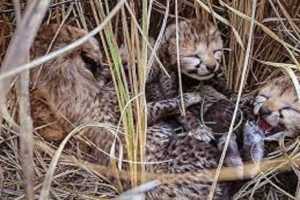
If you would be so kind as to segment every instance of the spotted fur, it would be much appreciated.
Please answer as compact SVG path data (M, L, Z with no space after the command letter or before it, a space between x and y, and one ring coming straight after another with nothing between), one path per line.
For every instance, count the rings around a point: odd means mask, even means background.
M199 19L194 19L190 20L184 20L178 23L178 30L176 28L176 24L172 24L167 27L159 51L159 56L169 74L169 76L157 65L152 66L152 69L149 74L146 87L147 101L157 101L165 99L173 98L179 95L177 59L177 52L179 52L180 64L180 68L181 72L189 77L189 78L199 80L205 80L213 78L218 71L220 66L223 45L220 33L216 27L210 22L204 22ZM194 116L191 111L187 110L184 116L178 116L178 120L186 130L191 130L199 127L200 123L197 116ZM176 31L178 31L179 47L177 50L176 39Z
M287 77L280 77L272 80L268 83L258 92L254 105L254 113L270 125L273 129L280 127L281 135L289 136L291 137L298 136L300 132L300 122L299 124L300 116L300 102L297 96L295 88L291 80Z
M114 86L109 80L109 75L107 74L107 66L101 65L101 53L97 41L92 38L91 40L70 53L47 63L41 68L36 69L31 72L32 82L32 87L31 91L32 97L32 114L35 126L47 125L38 131L46 138L53 140L61 140L72 129L80 124L91 122L103 122L118 125L119 115L118 104ZM148 107L149 124L154 123L162 117L178 112L179 108L179 97L159 102L149 102ZM43 55L46 51L58 27L57 25L48 25L42 29L32 49L34 56ZM60 48L80 37L86 34L84 30L69 26L64 26L53 44L52 49ZM112 144L105 141L112 141L112 139L102 139L106 137L112 137L112 134L102 128L93 128L87 130L87 134L99 146L107 146L106 151ZM185 104L190 105L197 103L201 100L200 96L196 93L186 93ZM92 72L90 65L95 65L100 68L97 80ZM98 137L95 132L103 132L103 137ZM48 131L48 129L57 131Z
M91 39L89 42L67 54L61 56L45 64L42 69L41 67L31 71L31 77L32 81L31 90L31 98L32 116L35 127L45 125L45 127L37 130L41 135L51 140L58 140L62 139L75 127L81 124L92 122L101 122L107 125L117 125L120 115L116 94L114 87L111 83L106 80L106 74L99 74L104 77L100 82L96 80L88 66L87 60L91 59L94 63L102 67L101 62L101 53L95 39ZM173 129L167 126L157 124L149 128L147 134L146 161L172 160L163 164L158 164L147 168L147 170L157 172L180 173L216 167L218 160L217 147L209 143L209 141L202 141L196 138L192 135L185 134L174 138ZM207 199L208 192L212 181L203 175L199 176L193 175L171 183L165 183L146 194L147 199L196 199L202 200ZM84 131L83 135L87 136L97 147L107 152L110 150L114 137L107 129L99 127L87 127ZM54 25L50 25L43 28L33 46L32 51L34 56L42 55L46 52L47 46L50 42L58 26ZM80 37L86 33L82 30L68 26L64 26L54 44L53 49L60 48ZM172 112L178 110L178 96L161 104L156 102L148 104L148 111L154 110L155 115L158 120L161 113ZM198 93L188 93L186 96L186 104L191 105L200 101ZM218 184L216 191L215 199L224 199L226 194L224 187ZM103 164L107 164L109 158L105 155L99 153L97 161ZM121 135L121 142L124 142Z

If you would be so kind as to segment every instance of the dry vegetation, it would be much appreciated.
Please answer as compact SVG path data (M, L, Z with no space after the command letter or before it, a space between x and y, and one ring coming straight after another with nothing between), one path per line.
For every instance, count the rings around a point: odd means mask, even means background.
M68 148L64 150L64 144L50 144L36 136L32 137L32 130L28 109L28 68L36 67L46 61L60 54L49 54L38 60L27 65L29 48L42 19L42 23L70 24L87 30L98 38L106 55L107 63L111 66L111 70L118 93L119 107L124 110L122 121L124 128L128 136L125 147L131 161L143 161L145 130L147 126L145 118L145 97L139 93L143 92L147 71L143 66L150 65L156 54L148 55L148 36L159 37L166 25L166 15L171 22L181 18L199 17L205 20L211 17L221 28L225 42L226 52L223 60L228 88L232 89L240 96L242 92L251 92L258 88L260 84L274 76L278 76L282 71L289 74L293 79L294 72L300 68L300 0L279 1L281 0L177 0L163 0L159 1L145 0L112 1L108 0L51 0L48 6L45 0L43 5L38 0L22 1L1 0L0 5L0 59L1 65L0 84L1 92L0 105L2 109L0 135L0 199L42 199L46 199L49 193L51 199L109 199L122 192L122 188L117 185L113 185L100 173L106 170L103 166L96 166L71 156L71 149L77 158L84 157L72 145L71 141L67 144ZM281 156L276 162L264 163L262 172L245 183L236 195L235 199L299 199L300 195L297 185L299 171L297 162L292 162L299 157L299 145L297 139L292 145L284 147L290 149L283 152L274 152L272 159ZM124 41L130 50L131 59L129 63L133 66L130 82L125 81L119 54L116 49L120 41ZM143 165L131 164L129 175L133 187L149 177L161 179L165 176L145 174ZM15 82L18 86L18 94L21 98L19 105L13 105L4 98L15 78L15 74L21 74ZM12 109L20 106L20 127L13 123L3 107ZM231 180L230 171L217 171L221 178ZM285 176L278 176L278 170L292 168L293 172L289 173ZM129 95L127 84L133 85L133 96ZM32 14L31 5L39 5L37 12ZM117 168L118 162L110 172L113 173ZM127 105L132 97L136 97L131 104ZM43 18L45 7L47 12Z

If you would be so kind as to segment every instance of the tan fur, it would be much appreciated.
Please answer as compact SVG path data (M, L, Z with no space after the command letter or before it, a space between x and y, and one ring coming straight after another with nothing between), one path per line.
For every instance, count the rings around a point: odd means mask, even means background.
M47 139L52 140L61 140L76 126L86 123L96 122L107 123L116 126L119 121L120 114L114 85L110 82L106 67L101 65L101 53L99 45L95 39L91 38L90 40L70 53L61 56L53 60L48 62L40 68L36 68L31 71L31 97L32 117L34 122L34 126L38 128L37 132ZM149 102L147 105L149 125L162 117L179 112L179 96L172 99L167 99L161 102ZM58 25L52 25L42 27L31 50L33 57L45 54L52 39L58 29ZM65 25L60 31L52 46L52 49L57 49L65 46L69 43L85 35L86 31L70 26ZM111 132L103 128L86 128L88 138L89 138L103 150L109 153L113 138ZM184 98L187 106L201 102L201 97L196 93L185 93ZM96 80L90 69L90 64L95 65L101 69ZM108 160L107 156L102 155L103 159Z
M97 65L101 68L100 72L105 72L105 68L101 64L101 53L96 40L92 39L90 41L79 47L68 54L59 57L47 63L41 68L37 68L31 71L31 77L32 81L31 90L31 98L32 116L35 127L48 125L36 131L49 140L61 140L75 127L82 124L90 122L100 122L117 126L120 116L115 88L110 82L106 82L107 77L106 74L101 74L100 78L96 80L94 76L89 69L90 62L92 59L92 65ZM170 173L182 173L190 171L194 172L205 169L216 168L218 161L218 151L216 147L208 142L199 140L192 135L184 134L181 136L176 137L172 128L167 124L157 124L150 127L147 132L146 161L169 161L153 165L146 165L147 171ZM147 192L147 199L192 199L206 200L212 180L202 175L198 176L192 175L181 180L177 180L171 183L165 183L151 191ZM114 137L106 128L85 128L85 135L99 148L109 153ZM147 103L147 109L152 117L157 120L161 114L169 114L179 110L179 106L180 98L176 98L163 100L162 102L153 102ZM43 27L37 38L32 49L32 55L37 56L45 54L52 37L55 33L58 27L57 25L50 25ZM74 27L64 26L53 45L53 49L60 48L86 34L86 32ZM184 97L186 101L187 106L200 102L199 94L186 93ZM216 191L215 199L224 199L226 196L225 189L222 185L218 185ZM108 164L109 160L107 155L99 152L97 159L98 163ZM122 136L121 141L124 145L124 140ZM203 134L210 130L203 130ZM124 156L126 159L126 152Z
M67 55L61 56L47 63L41 68L37 68L31 71L31 81L32 115L35 127L44 126L37 131L47 139L54 140L60 140L65 137L68 132L75 126L77 126L76 122L80 119L81 123L90 122L93 118L89 110L85 110L88 106L89 99L93 99L98 90L97 87L105 84L105 75L101 74L103 78L98 79L102 81L95 84L95 79L88 69L88 66L83 57L93 60L94 64L101 66L101 54L98 43L93 37L87 42ZM42 27L34 44L31 50L32 57L44 55L47 51L52 40L58 29L58 25L54 24ZM55 50L63 47L86 34L84 30L65 25L54 40L51 50ZM108 106L111 99L106 99ZM109 116L112 120L117 116ZM104 66L102 72L106 71ZM107 95L103 95L104 100Z
M283 124L286 129L285 134L288 136L294 136L299 135L300 131L300 102L297 97L295 89L291 80L287 77L280 77L271 81L262 88L257 95L254 109L254 113L258 115L262 115L262 111L269 112L267 115L262 116L268 123L274 127L279 126L277 125Z

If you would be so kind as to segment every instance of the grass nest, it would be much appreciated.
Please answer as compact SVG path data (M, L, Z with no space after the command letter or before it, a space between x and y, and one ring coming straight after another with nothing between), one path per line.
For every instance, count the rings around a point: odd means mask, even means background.
M17 35L17 33L25 33L26 29L23 22L35 16L34 21L26 22L37 29L43 23L68 24L91 31L105 23L106 27L100 28L96 36L99 40L106 55L108 64L116 66L111 50L120 42L125 41L134 43L159 35L167 12L168 21L184 18L198 17L204 20L212 20L217 23L222 32L225 43L225 55L223 61L227 89L231 90L236 95L253 93L264 83L270 79L284 73L292 77L299 68L300 52L300 1L296 0L285 1L273 0L181 0L142 1L132 0L125 1L67 0L50 0L48 5L42 3L37 0L29 1L17 1L1 0L0 5L0 57L2 72L7 72L3 68L9 71L16 71L4 77L0 76L1 85L8 89L15 80L16 74L20 74L20 90L17 94L28 91L28 75L25 70L17 71L18 67L27 62L25 58L28 52L22 50L31 45L30 37ZM0 118L1 125L0 132L0 199L43 199L44 190L48 190L51 199L109 199L117 197L122 192L122 188L110 182L101 172L107 169L103 166L98 166L83 160L87 155L80 151L75 141L70 140L66 148L60 151L57 143L48 143L34 133L31 123L27 118L26 107L28 100L25 95L23 99L25 103L18 105L24 108L24 118L20 120L20 128L16 128L3 112ZM264 170L245 181L238 181L237 186L233 187L234 199L299 199L298 175L299 171L296 163L290 162L276 169L273 164L266 163ZM271 150L267 159L297 157L300 152L296 141L288 145L293 149L283 153L276 148ZM8 47L13 36L22 38L19 44L21 51L8 51ZM140 58L138 65L142 65L146 62L141 58L148 53L144 47L133 50L133 54L139 53ZM143 122L136 122L131 126L138 130L143 130ZM6 63L4 57L11 53L14 62ZM123 98L120 104L121 109L125 107L129 99ZM130 174L140 176L141 169L133 169ZM13 110L16 106L8 102L5 106ZM51 161L60 158L57 165L53 165ZM50 178L52 182L51 187L46 187ZM37 67L38 65L29 63L28 67ZM123 85L117 85L117 90L122 90ZM130 30L125 31L126 25L130 24ZM9 91L7 90L0 95L5 96ZM123 34L130 31L133 36ZM112 39L111 45L107 39Z

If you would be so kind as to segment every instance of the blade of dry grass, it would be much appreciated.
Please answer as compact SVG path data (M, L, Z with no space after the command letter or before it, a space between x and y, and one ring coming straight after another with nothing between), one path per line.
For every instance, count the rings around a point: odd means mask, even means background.
M100 127L105 128L109 130L111 130L109 126L110 125L98 123L94 124L92 123L88 123L90 124L84 124L73 129L64 139L60 144L57 150L55 151L53 150L48 153L53 152L51 155L52 159L48 170L43 183L39 198L39 200L42 200L49 199L50 190L51 188L51 184L54 178L54 173L59 160L62 156L62 152L64 149L67 143L74 135L78 133L82 130L89 127ZM48 151L50 149L49 147Z
M0 199L2 195L1 194L2 194L4 179L4 171L0 165L0 197Z
M244 63L238 94L237 101L236 99L235 107L232 118L230 126L224 147L223 151L222 152L218 166L214 180L208 199L211 200L213 199L215 190L217 183L219 174L222 167L225 159L226 153L232 133L234 128L235 122L239 109L239 105L241 98L242 93L246 78L246 74L249 62L252 46L253 40L253 36L255 25L254 21L255 21L256 8L257 0L253 0L252 7L252 12L251 23L249 33L248 43L247 45Z
M124 141L125 141L124 148L127 153L127 159L134 162L136 161L136 148L138 148L138 145L134 145L134 139L136 135L135 129L133 107L132 103L127 104L130 100L130 96L129 89L130 83L125 74L124 69L118 48L117 39L113 30L111 21L104 30L106 40L102 42L107 44L106 52L108 52L108 56L112 62L109 65L111 72L118 100L119 108L124 114L122 120L123 129L125 134ZM136 185L138 176L137 175L136 164L129 162L129 167L131 175L130 178L132 186ZM104 1L100 7L100 16L106 16L106 12L110 12L107 5L107 1ZM114 161L111 161L112 165L117 173L117 169ZM113 144L112 148L112 152L116 151ZM119 167L122 163L120 160ZM127 6L126 2L124 6ZM129 68L129 74L131 71Z
M260 27L263 31L275 40L281 44L286 48L289 53L291 50L295 51L299 53L300 51L300 50L296 48L290 44L281 39L281 38L267 27L261 23L255 20L255 22L256 26ZM248 16L241 12L235 9L224 2L225 1L220 0L221 5L223 5L224 6L237 15L248 21L250 21L252 20L250 16Z
M267 61L264 61L262 60L257 59L255 60L265 65L268 65L274 67L285 69L286 68L293 69L295 69L293 70L298 69L296 65L295 64L279 63Z
M253 172L253 168L257 166L257 163L245 163L244 168L244 176L242 177L236 173L236 167L223 167L220 173L218 181L232 181L251 178L259 174L263 174L264 176L268 176L277 172L282 172L287 171L292 169L292 165L296 165L296 166L300 164L300 158L298 154L293 156L281 156L275 159L269 160L263 160L259 165L259 170ZM67 155L62 153L60 156L61 160L68 163L79 167L85 170L88 170L99 175L104 176L109 178L115 176L113 169L102 165L91 163L87 161L81 160L73 156ZM216 169L212 169L210 170L204 170L196 172L190 172L178 174L171 174L153 173L148 172L144 173L146 180L157 180L163 183L172 183L178 179L183 179L191 176L195 177L200 176L204 174L212 178L216 176ZM55 150L44 142L36 138L34 141L35 148L53 157L56 152ZM130 182L129 172L124 170L119 171L120 178L124 181Z
M208 13L211 13L214 17L214 18L218 20L224 24L230 27L232 30L234 34L237 41L241 47L243 49L244 49L244 45L242 40L238 32L235 28L235 27L232 26L229 20L228 20L209 8L210 7L206 5L206 4L199 0L196 0L196 1L201 7L201 8L205 9Z
M144 42L145 42L147 46L151 51L160 68L161 69L162 69L165 74L169 77L170 77L169 73L167 71L164 67L162 63L159 58L158 59L157 53L154 49L150 43L148 38L147 37L143 32L143 31L138 22L138 21L135 16L132 10L128 4L129 3L125 3L126 7L132 18L132 20L136 25L136 27L140 33ZM148 66L150 66L149 64Z
M21 161L24 175L24 183L26 190L26 196L28 200L34 200L34 189L33 191L34 186L33 179L34 175L33 168L34 170L33 151L33 140L32 136L33 130L32 121L30 112L30 108L29 85L29 79L30 81L29 71L24 71L21 75L18 91L19 97L20 95L19 109L20 131L20 153L22 157Z
M16 18L17 26L19 26L21 21L21 8L20 1L18 0L13 0L14 7L15 13Z
M158 35L152 51L150 56L149 59L147 68L151 69L150 68L153 64L155 56L155 52L159 49L162 39L163 38L167 23L168 15L169 17L170 4L170 0L167 0L166 2L166 6L164 14L164 18L163 19L161 28ZM148 73L151 70L148 70L147 75ZM168 77L170 77L169 74L168 75L167 73Z
M34 186L33 179L34 175L33 168L34 164L33 157L33 135L32 137L33 128L31 116L30 112L30 108L29 85L30 75L28 69L22 73L20 78L19 83L17 90L18 96L20 97L19 104L19 110L20 132L20 153L23 159L21 161L23 170L25 187L25 193L28 200L34 200ZM16 13L17 26L20 26L21 20L21 8L19 0L14 0L15 13ZM25 56L24 63L28 60L30 56L28 51Z
M178 0L175 0L175 14L176 36L176 58L177 64L178 76L179 84L178 82L179 88L180 98L181 108L182 114L185 115L185 108L183 96L182 79L181 74L180 59L179 38L178 17Z

